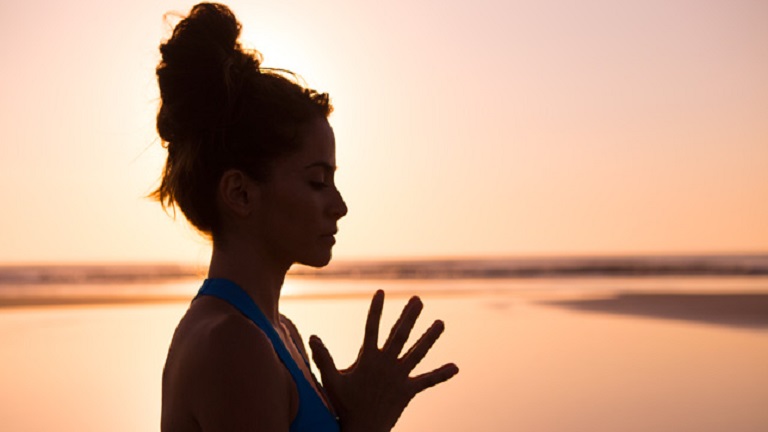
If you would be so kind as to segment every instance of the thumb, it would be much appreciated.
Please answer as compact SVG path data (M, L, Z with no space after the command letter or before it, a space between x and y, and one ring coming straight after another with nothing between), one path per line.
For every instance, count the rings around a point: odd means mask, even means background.
M331 381L335 379L338 374L338 372L333 359L330 353L318 336L314 335L310 337L309 344L312 351L312 357L320 372L323 383L327 386L332 385Z

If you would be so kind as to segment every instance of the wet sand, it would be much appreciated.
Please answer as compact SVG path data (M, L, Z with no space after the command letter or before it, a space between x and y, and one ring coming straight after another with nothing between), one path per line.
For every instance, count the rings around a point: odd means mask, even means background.
M294 321L306 340L312 333L321 336L341 368L351 363L358 352L371 293L380 287L388 292L382 322L382 341L411 293L422 292L425 307L412 337L412 341L435 319L445 320L447 330L414 374L424 372L450 361L459 364L460 374L447 384L426 391L410 404L394 432L440 431L535 432L645 432L650 431L755 432L768 430L768 334L765 315L768 286L756 284L751 292L733 292L730 282L724 292L716 292L718 281L707 288L698 281L674 281L680 286L664 286L669 280L644 280L641 286L592 280L588 281L538 281L535 286L511 287L516 281L481 282L476 281L420 283L405 287L403 283L354 282L355 291L345 296L334 294L286 298L280 309ZM0 429L12 431L58 430L63 431L109 430L116 432L159 430L160 378L170 339L193 294L160 296L85 296L56 302L39 298L0 307L0 360ZM330 284L312 282L307 292L324 293ZM647 287L668 287L668 292L636 292ZM606 289L617 284L628 290ZM396 285L403 290L389 294Z
M193 298L188 295L171 295L163 296L159 295L147 296L60 296L62 297L47 296L0 297L0 309L5 308L29 308L48 307L52 308L72 306L97 306L130 305L163 304L188 302Z

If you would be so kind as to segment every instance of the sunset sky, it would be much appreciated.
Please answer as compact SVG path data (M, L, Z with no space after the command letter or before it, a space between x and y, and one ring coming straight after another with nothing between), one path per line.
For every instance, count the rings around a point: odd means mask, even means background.
M527 1L493 0L459 1L241 0L228 2L244 26L243 44L263 52L267 65L295 70L315 89L330 93L336 109L330 118L337 137L338 184L351 210L341 222L335 256L345 258L378 257L767 252L768 243L768 2L761 0ZM162 15L170 10L186 13L195 2L152 0L116 2L23 0L0 4L0 262L156 261L207 261L210 246L178 215L175 221L144 196L157 186L165 154L153 127L159 95L153 71L159 59L157 46L171 29Z

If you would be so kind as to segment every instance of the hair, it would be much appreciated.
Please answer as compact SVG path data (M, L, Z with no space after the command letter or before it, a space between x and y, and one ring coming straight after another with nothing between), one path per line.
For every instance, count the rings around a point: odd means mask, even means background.
M257 181L269 180L271 161L299 150L301 126L318 117L326 118L333 110L328 95L305 87L291 71L261 67L262 57L258 51L244 49L238 41L241 26L228 6L212 3L201 3L194 6L189 14L176 25L170 38L159 46L162 58L156 70L161 98L157 122L157 131L168 154L160 185L150 196L158 200L165 209L179 207L187 219L202 233L215 237L222 227L216 204L217 187L223 173L229 169L239 169Z

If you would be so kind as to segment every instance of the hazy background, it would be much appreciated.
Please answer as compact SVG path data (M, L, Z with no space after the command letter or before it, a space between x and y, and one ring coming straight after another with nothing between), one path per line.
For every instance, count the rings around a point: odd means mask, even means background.
M762 0L539 1L249 1L227 1L244 25L243 42L262 51L267 65L288 68L301 74L312 87L331 93L337 111L330 117L337 134L338 182L351 210L342 222L336 256L349 257L763 252L768 246L768 3ZM144 196L156 186L165 156L153 128L159 97L154 75L160 41L170 33L162 14L172 10L186 13L195 2L146 0L115 2L24 0L0 4L0 262L79 261L206 261L209 248L179 216L175 222Z

